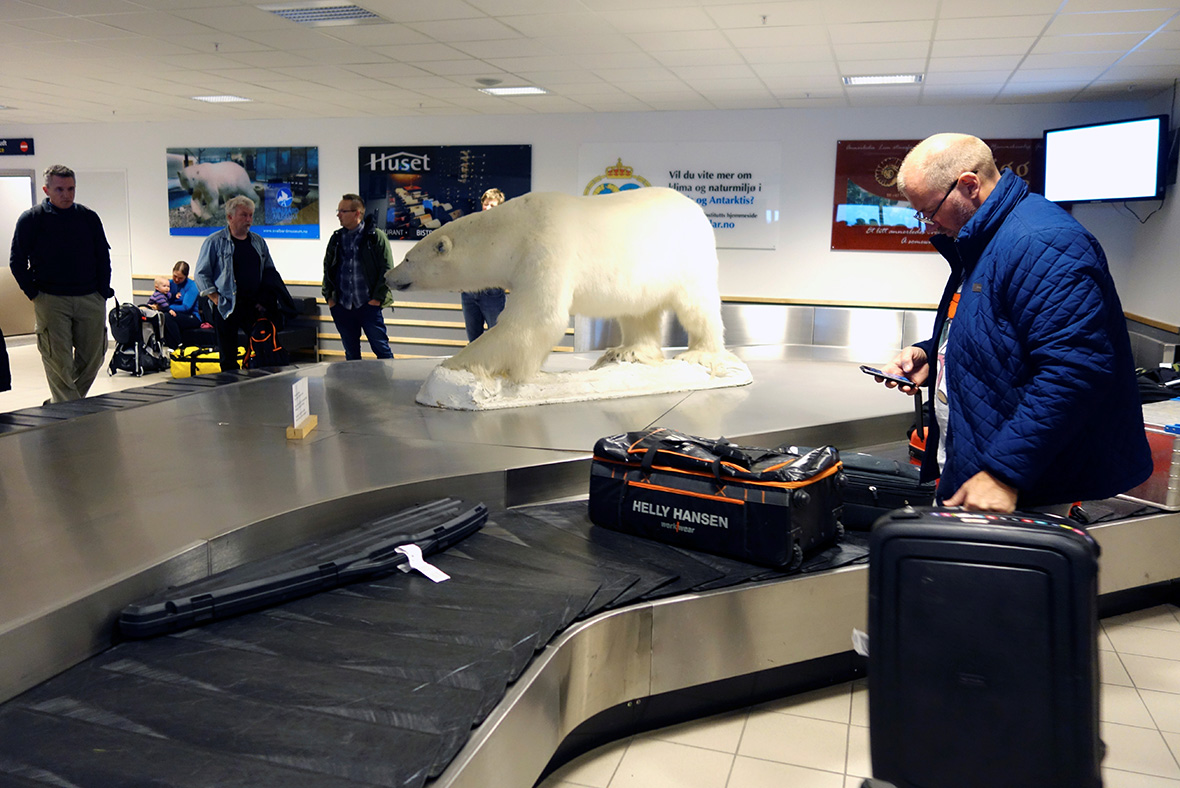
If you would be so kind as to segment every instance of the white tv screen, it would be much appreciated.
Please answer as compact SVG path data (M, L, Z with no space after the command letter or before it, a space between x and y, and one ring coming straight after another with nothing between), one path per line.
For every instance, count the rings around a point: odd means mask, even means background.
M1045 166L1044 171L1045 198L1055 202L1083 202L1161 199L1163 195L1164 142L1168 128L1168 117L1163 115L1120 121L1044 131Z

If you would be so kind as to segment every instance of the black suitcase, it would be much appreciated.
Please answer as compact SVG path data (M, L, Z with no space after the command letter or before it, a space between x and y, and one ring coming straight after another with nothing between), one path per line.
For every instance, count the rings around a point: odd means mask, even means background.
M1100 788L1102 747L1098 733L1097 592L1097 544L1070 520L1043 515L983 515L954 509L896 510L879 521L870 538L869 607L869 708L873 777L901 788Z
M889 511L906 507L931 506L935 501L936 482L920 483L920 470L915 466L889 459L861 453L840 452L844 470L843 507L842 522L848 529L869 530L877 519Z
M595 525L692 549L783 570L796 569L806 555L836 542L841 534L838 480L841 466L837 449L828 446L800 454L734 445L725 440L701 438L666 429L656 428L601 438L595 445L590 481L589 516Z

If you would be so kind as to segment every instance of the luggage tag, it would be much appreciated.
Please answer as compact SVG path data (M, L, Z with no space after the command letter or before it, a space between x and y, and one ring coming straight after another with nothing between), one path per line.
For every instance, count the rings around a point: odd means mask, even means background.
M450 576L440 569L426 561L423 556L421 548L414 544L405 544L395 548L395 552L405 555L408 561L408 565L399 565L399 569L407 574L415 569L436 583L443 582L450 579Z

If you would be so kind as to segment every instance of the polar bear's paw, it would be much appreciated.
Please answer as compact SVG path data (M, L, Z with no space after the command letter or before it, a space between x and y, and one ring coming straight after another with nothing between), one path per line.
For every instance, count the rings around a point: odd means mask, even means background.
M624 362L637 363L649 365L656 365L664 363L665 359L659 347L641 346L619 346L606 349L598 360L593 364L592 369L597 369L610 364Z
M701 366L708 370L712 377L721 378L729 377L737 374L748 375L748 367L732 353L726 350L716 351L689 350L676 356L676 360Z

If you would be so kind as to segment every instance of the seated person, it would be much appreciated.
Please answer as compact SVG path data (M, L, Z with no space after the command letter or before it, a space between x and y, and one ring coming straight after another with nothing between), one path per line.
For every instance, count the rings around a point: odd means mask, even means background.
M150 295L147 306L157 311L163 311L167 310L169 306L170 286L170 280L166 277L156 277L154 281L154 292Z
M175 264L169 286L169 296L166 310L168 315L164 327L164 344L173 349L182 345L181 334L184 330L199 328L202 323L198 306L198 289L195 282L189 278L189 264L184 261L179 261Z

